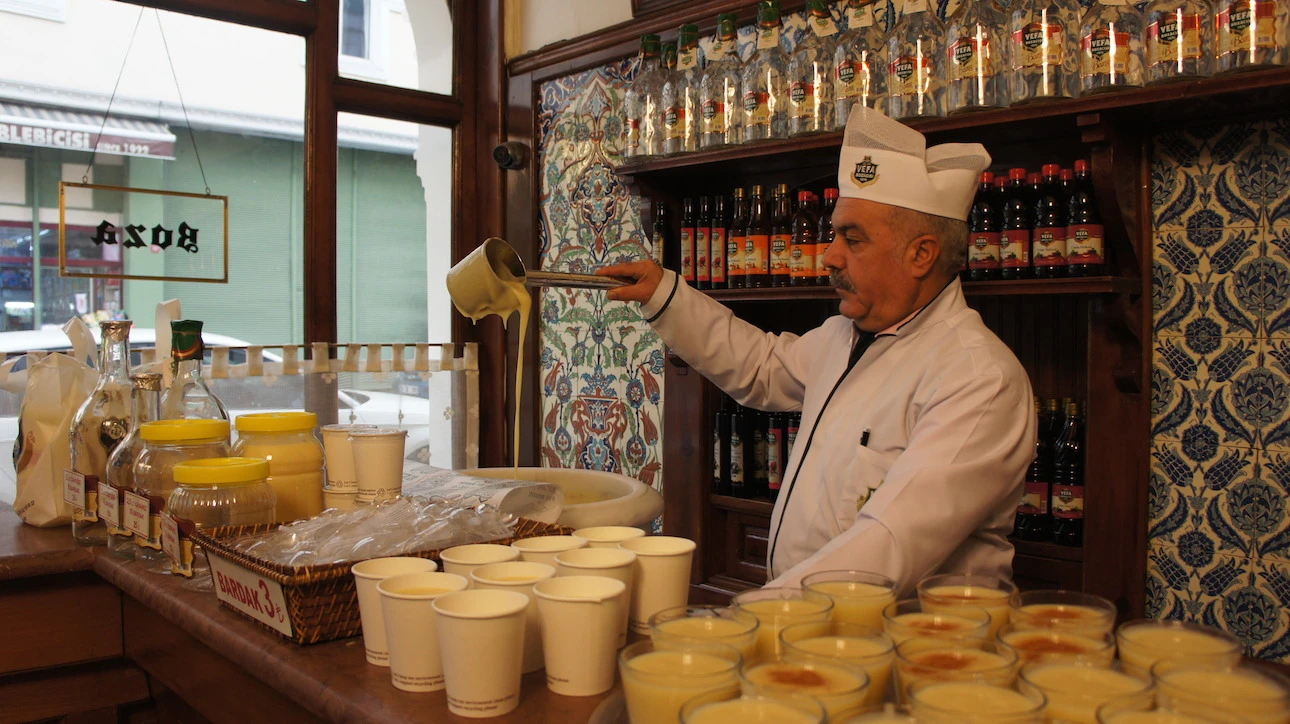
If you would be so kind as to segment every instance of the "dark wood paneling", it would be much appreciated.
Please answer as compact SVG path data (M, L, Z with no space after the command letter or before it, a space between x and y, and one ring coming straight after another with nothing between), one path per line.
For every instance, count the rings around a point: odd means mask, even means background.
M121 593L91 573L86 573L23 579L6 582L0 594L0 621L8 622L0 627L0 674L120 657L122 653L122 640L120 624Z
M115 707L148 699L149 693L143 670L123 660L102 663L86 664L56 670L0 677L0 724L12 724L58 718L66 722L117 721ZM4 618L11 625L18 619Z
M336 215L337 193L337 116L333 95L333 83L338 75L338 0L314 0L318 15L316 27L306 40L305 77L305 179L303 264L305 289L303 317L305 343L337 341L336 302L337 298Z
M1014 557L1013 568L1013 580L1021 590L1051 589L1081 590L1083 583L1083 566L1077 562L1019 554Z
M694 370L669 360L665 365L664 382L668 401L664 408L664 435L664 506L663 522L665 534L685 536L699 542L704 551L711 550L707 521L708 498L712 488L711 451L711 404L707 381ZM721 570L719 561L700 554L692 571L691 582L700 583ZM722 526L719 522L711 529L718 532Z
M120 0L128 3L177 12L215 20L251 26L296 35L308 35L316 29L316 12L320 2L301 2L297 0Z
M760 585L766 582L767 574L765 566L768 553L770 519L758 515L731 512L725 515L726 557L724 569L721 573L732 578Z
M462 120L463 105L460 99L444 95L341 77L336 80L333 91L337 111L379 116L414 123L447 126L454 125Z

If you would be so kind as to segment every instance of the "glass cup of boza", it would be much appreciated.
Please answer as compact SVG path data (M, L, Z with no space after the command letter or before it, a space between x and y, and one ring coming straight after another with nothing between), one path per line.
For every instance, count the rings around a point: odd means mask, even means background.
M925 612L948 612L961 607L983 608L991 617L987 637L993 639L1000 629L1009 622L1012 605L1017 595L1017 587L1010 581L998 577L963 574L940 574L923 579L917 586L917 594Z
M1038 590L1021 592L1014 598L1009 621L1019 630L1043 629L1060 631L1088 638L1098 638L1113 631L1117 613L1115 605L1109 600L1099 596L1080 592L1060 590Z
M891 579L882 575L868 572L851 570L820 571L802 579L802 588L828 596L834 603L832 620L880 629L882 625L882 612L887 606L896 601L896 583Z

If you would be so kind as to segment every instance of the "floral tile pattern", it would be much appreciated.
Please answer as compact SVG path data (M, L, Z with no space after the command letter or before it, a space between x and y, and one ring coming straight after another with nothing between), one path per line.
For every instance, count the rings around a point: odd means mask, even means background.
M1154 235L1153 285L1152 460L1148 505L1148 615L1201 622L1226 629L1241 639L1250 655L1290 662L1290 511L1286 510L1290 489L1290 121L1280 119L1261 123L1203 124L1155 136L1152 175Z

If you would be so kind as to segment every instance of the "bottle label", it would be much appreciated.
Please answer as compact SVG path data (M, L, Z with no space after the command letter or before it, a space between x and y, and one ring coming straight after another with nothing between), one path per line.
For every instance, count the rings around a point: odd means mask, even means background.
M193 547L191 539L184 533L178 521L174 516L167 514L161 514L160 519L161 541L162 549L172 561L171 568L172 573L191 578L193 574Z
M750 234L746 237L745 246L745 252L743 265L744 273L749 276L769 274L769 252L770 236L766 234Z
M872 27L874 23L874 19L870 9L875 5L871 3L869 4L858 4L849 8L848 13L848 29Z
M927 92L934 71L932 59L928 57L900 56L889 64L889 94L894 97L913 96Z
M1101 264L1105 262L1104 251L1103 226L1094 224L1080 224L1067 227L1067 261L1069 265Z
M1066 227L1041 227L1033 230L1032 235L1032 262L1034 266L1063 266L1067 265L1066 252Z
M997 269L1001 268L1000 234L996 232L973 232L969 235L968 258L969 269Z
M744 252L746 237L741 235L731 235L726 247L726 264L728 276L742 276L744 264Z
M829 37L837 33L838 29L831 16L827 12L824 16L817 16L813 14L808 16L808 21L811 29L817 37Z
M713 442L713 461L712 476L715 483L720 484L722 479L721 468L721 454L724 448L724 440L718 435L714 435Z
M662 264L663 260L664 239L661 233L655 232L651 238L652 249L651 250L651 255L655 262Z
M726 132L727 128L724 103L715 99L709 99L703 102L701 109L703 133L709 133L722 134Z
M787 457L791 457L791 451L795 445L799 430L799 428L795 426L788 426L786 434L786 443Z
M683 227L680 232L680 238L681 274L684 279L689 282L695 282L695 271L694 262L695 246L694 241L695 229L692 227Z
M730 446L730 463L731 481L733 485L743 485L745 481L744 460L744 443L742 435L735 433L731 435Z
M763 27L758 28L757 49L762 50L769 49L773 49L779 46L780 32L780 28L777 26Z
M745 127L769 126L770 122L769 105L768 107L769 94L765 92L750 91L743 93L742 100L744 115L744 123Z
M927 0L905 0L903 11L906 15L923 12L928 11L928 4Z
M710 257L709 261L710 267L710 277L713 284L725 283L726 279L726 254L727 248L726 229L722 227L711 227L710 232Z
M727 41L718 36L713 40L708 53L706 53L706 57L709 62L714 62L726 58L735 48L735 43L732 41Z
M853 94L853 83L857 74L856 63L849 59L845 59L835 67L835 76L839 82L839 93L836 95L847 96Z
M626 144L629 155L635 153L640 147L640 118L632 118L628 120L627 127Z
M791 268L791 256L790 247L792 238L790 234L775 234L770 237L770 272L774 275L789 275Z
M753 448L753 461L752 472L754 481L766 481L768 478L768 447L765 433L758 429L754 429L752 446Z
M783 434L782 429L770 428L766 439L767 451L767 464L768 486L771 490L777 490L781 487L782 479L782 465L780 440Z
M791 84L789 91L790 103L790 116L796 119L813 117L816 112L816 85L800 80Z
M691 47L679 51L677 58L677 70L682 71L690 70L698 68L699 64L699 56L697 47Z
M813 278L816 273L816 243L793 243L791 247L790 271L793 278Z
M63 477L62 496L64 501L74 509L80 511L86 507L86 500L85 479L83 474L70 470L64 470Z
M1276 3L1257 0L1238 0L1229 7L1216 15L1217 43L1217 54L1221 56L1235 52L1255 50L1273 50L1277 49L1276 34Z
M1084 503L1084 485L1053 485L1051 499L1052 514L1055 518L1070 519L1079 519L1083 517Z
M1032 23L1013 33L1013 69L1062 66L1064 55L1064 28L1059 22L1050 21L1046 23Z
M1026 515L1047 515L1049 504L1049 488L1048 483L1027 481L1024 485L1024 491L1017 512Z
M135 534L136 545L160 551L160 544L158 522L158 516L153 514L151 501L147 496L141 495L133 491L125 491L125 527Z
M1000 231L999 241L1001 265L1005 268L1029 267L1029 247L1030 235L1028 231L1022 230Z
M130 535L129 531L125 530L121 524L120 491L114 487L100 481L98 499L98 516L105 524L108 534L117 536Z
M1168 15L1162 15L1159 20L1150 24L1147 29L1147 58L1150 65L1200 59L1202 55L1201 32L1202 15L1196 14L1184 14L1179 11L1175 11Z
M669 140L676 139L683 139L685 135L685 107L674 106L666 108L664 114L665 138Z
M829 278L829 271L825 263L825 255L830 244L827 242L817 240L814 259L815 265L815 278Z
M1081 75L1086 78L1097 76L1124 76L1128 71L1130 34L1126 32L1112 32L1107 28L1099 28L1082 38Z
M975 78L991 78L994 72L988 38L965 36L950 45L947 50L948 72L948 79L950 83Z
M709 254L709 228L705 227L698 227L696 231L696 271L697 279L701 282L706 282L710 280Z

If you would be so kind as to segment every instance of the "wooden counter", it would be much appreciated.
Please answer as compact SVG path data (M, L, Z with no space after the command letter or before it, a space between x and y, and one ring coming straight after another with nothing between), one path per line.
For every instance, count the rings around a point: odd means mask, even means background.
M71 538L70 528L66 526L42 529L25 525L10 505L0 504L0 581L10 580L91 570L95 554L93 549L77 545Z

